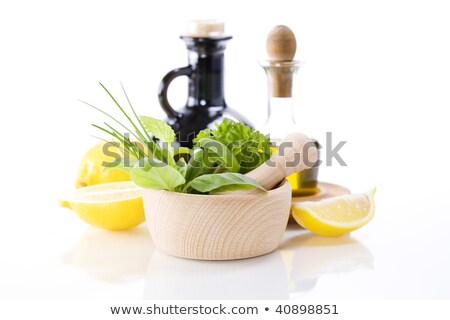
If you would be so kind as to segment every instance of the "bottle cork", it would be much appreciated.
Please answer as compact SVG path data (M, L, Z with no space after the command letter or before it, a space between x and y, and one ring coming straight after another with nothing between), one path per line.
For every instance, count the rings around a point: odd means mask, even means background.
M205 38L216 37L224 35L224 29L225 29L223 21L213 20L191 20L188 24L188 30L186 35L193 37L200 37Z
M293 68L290 62L293 62L297 47L295 35L289 27L282 25L278 25L270 31L267 37L266 48L269 58L269 63L270 67L266 71L270 73L269 78L271 79L272 95L274 97L292 97Z

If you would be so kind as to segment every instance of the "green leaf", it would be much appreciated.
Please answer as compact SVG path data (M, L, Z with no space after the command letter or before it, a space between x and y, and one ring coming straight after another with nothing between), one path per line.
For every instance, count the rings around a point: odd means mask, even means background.
M237 173L232 173L228 173L210 174L200 176L191 181L190 186L194 189L200 192L219 192L228 191L249 189L254 188L258 188L262 190L266 191L258 182L251 178L247 176Z
M185 158L186 162L193 154L193 150L189 148L185 147L177 147L179 148L175 148L174 152L174 156L178 156L180 159L181 157Z
M110 118L126 131L121 134L122 130L117 129L106 123L104 123L106 127L92 125L98 129L101 130L122 143L120 149L129 151L134 157L139 158L153 156L159 151L159 147L152 139L145 129L137 116L135 111L122 84L121 84L123 91L133 115L137 118L137 122L134 121L127 112L118 102L108 89L104 85L100 83L101 86L109 96L127 121L125 123L131 124L132 128L134 128L135 132L131 131L130 128L121 121L110 114L95 106L86 102L82 101L81 102L86 104ZM138 142L147 148L147 151L144 153L135 146L133 145ZM136 142L126 138L125 133L131 134ZM143 131L139 130L139 126Z
M213 138L214 136L213 132L208 128L205 129L200 131L194 139L193 142L195 144L200 140L204 138Z
M172 149L171 143L176 141L175 134L172 128L165 122L161 120L152 117L144 116L140 116L139 119L142 124L147 132L151 134L160 141L160 154L155 152L154 156L159 158L159 155L161 155L162 160L174 167L176 162L174 161L171 149Z
M139 137L134 133L126 126L121 122L111 115L97 107L84 101L80 100L79 100L80 102L85 104L93 108L98 111L107 116L113 120L125 129L127 133L129 133L136 137L135 138L139 140Z
M229 119L225 119L219 124L216 123L216 128L212 130L210 129L201 130L194 140L195 147L199 147L199 143L202 139L207 138L220 142L230 149L237 160L240 167L239 173L246 173L254 169L269 159L271 155L270 144L270 140L258 131L251 128L240 122L235 122Z
M152 117L144 116L140 116L139 118L147 132L151 134L162 142L165 142L169 144L176 141L175 133L171 127L165 122L161 120Z
M200 149L200 150L196 151L192 157L190 159L188 163L187 170L185 176L187 182L189 182L202 174L205 168L202 164L205 151Z
M139 124L145 134L145 139L144 137L143 141L150 141L152 140L148 133L145 129L136 112L134 108L122 83L120 83L121 86L124 94L127 100L129 106L135 118ZM128 117L130 122L134 123L133 122L130 117ZM132 125L135 127L136 129L136 125ZM137 131L139 131L138 128Z
M135 135L138 140L145 140L145 138L136 125L127 113L110 92L102 83L99 83L100 85L106 92L114 102L119 109L122 113L135 129L137 136ZM130 133L131 133L134 135L131 131Z
M176 169L159 160L151 158L147 158L140 161L145 160L145 165L142 167L136 166L140 164L138 163L135 167L130 170L131 180L140 186L144 188L168 190L169 191L175 191L177 187L185 183L185 179L181 173Z
M176 170L181 173L184 178L186 175L188 165L185 160L184 158L181 158L177 161L176 166Z
M197 146L204 149L208 151L208 161L214 163L218 162L220 167L224 167L233 172L239 172L240 168L239 164L236 158L226 145L218 141L214 140L210 138L202 138L197 142Z

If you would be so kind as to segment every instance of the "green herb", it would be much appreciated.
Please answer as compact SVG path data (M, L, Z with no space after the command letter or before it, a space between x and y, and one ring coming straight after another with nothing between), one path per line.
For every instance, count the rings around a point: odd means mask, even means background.
M175 132L173 130L168 124L163 121L151 117L145 116L140 116L139 119L143 125L146 131L159 141L159 146L158 153L153 155L156 158L161 158L166 163L174 167L175 163L173 156L172 148L171 144L176 140Z
M232 172L239 172L240 166L238 161L230 149L225 145L219 141L208 138L202 138L196 142L196 147L208 150L209 152L208 156L209 160L213 162L217 161L218 166L227 168Z
M129 123L134 129L134 131L129 129L125 124L100 108L86 102L82 101L81 102L93 108L102 113L119 125L121 128L125 129L127 135L123 134L117 129L105 122L103 126L91 124L96 128L106 133L116 140L120 142L122 151L125 154L129 154L136 159L141 159L146 157L155 151L157 152L159 148L145 129L142 123L138 117L129 99L123 86L121 85L131 111L135 118L135 120L132 119L125 110L112 95L104 85L100 83L100 85L114 102L125 118L127 123ZM130 133L136 141L132 141L129 137Z
M175 142L176 138L175 133L171 127L165 122L151 117L145 116L140 116L139 119L143 125L146 131L150 133L157 139L163 142L170 143Z
M182 174L175 168L155 159L142 159L146 160L144 167L139 167L137 162L134 168L130 169L131 177L132 181L143 188L160 189L171 191L178 191L177 187L178 187L186 182Z
M188 165L185 160L184 158L180 158L177 162L176 164L176 168L178 171L183 177L183 179L186 175Z
M269 159L271 155L270 144L270 139L258 131L250 128L241 122L235 122L226 118L220 124L216 124L216 128L212 130L208 129L203 130L198 134L194 140L195 147L198 147L202 140L206 138L212 139L221 143L231 150L240 167L239 172L244 174L254 169Z
M140 187L188 193L204 193L247 189L254 188L264 189L259 183L243 174L260 165L270 157L270 141L260 133L242 124L226 119L213 130L205 129L196 136L194 149L172 147L176 137L175 133L169 125L161 120L146 116L138 117L122 85L122 88L132 114L133 119L106 88L100 84L109 96L125 118L127 125L96 106L83 102L107 116L126 131L123 135L120 130L105 122L103 126L93 124L94 127L109 135L120 144L119 148L124 156L118 163L126 170L130 172L131 178ZM133 135L133 141L128 135ZM125 156L131 154L131 159Z
M241 190L254 188L258 188L262 190L265 190L259 183L245 175L237 173L221 173L219 174L215 174L203 175L194 179L190 184L196 190L200 192L220 192L236 190Z

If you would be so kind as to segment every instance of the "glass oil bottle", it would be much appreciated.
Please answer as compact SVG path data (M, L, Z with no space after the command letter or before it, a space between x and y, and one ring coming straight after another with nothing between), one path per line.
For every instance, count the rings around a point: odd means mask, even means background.
M264 126L259 130L270 137L273 151L277 150L282 139L291 132L296 131L301 131L296 125L294 114L294 100L292 91L295 76L300 67L300 62L293 60L296 49L296 43L295 36L291 30L285 26L276 26L269 34L267 40L267 51L270 59L260 63L267 77L268 89L268 116ZM314 167L292 175L288 177L292 187L293 197L313 195L318 192L318 166ZM315 141L317 147L319 148L319 143Z

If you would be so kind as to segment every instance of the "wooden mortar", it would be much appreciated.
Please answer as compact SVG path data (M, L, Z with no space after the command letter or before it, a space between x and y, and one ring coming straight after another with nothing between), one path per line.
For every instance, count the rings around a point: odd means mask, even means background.
M184 258L207 260L225 260L249 258L259 256L275 250L279 245L288 222L291 203L291 186L286 180L281 186L266 193L249 195L236 194L222 195L201 195L171 192L163 190L144 189L143 197L146 221L155 246L162 251L168 254Z
M171 192L163 190L143 189L143 197L146 220L155 246L162 251L172 255L184 258L208 260L225 260L249 258L269 253L277 248L281 240L289 218L291 203L291 184L284 179L287 175L303 170L308 167L307 158L313 165L317 159L317 150L313 144L306 158L304 154L304 148L312 141L301 133L294 133L287 136L284 142L287 146L281 155L281 149L270 158L271 165L269 161L247 174L263 185L269 192L246 193L250 190L223 194L201 195Z

